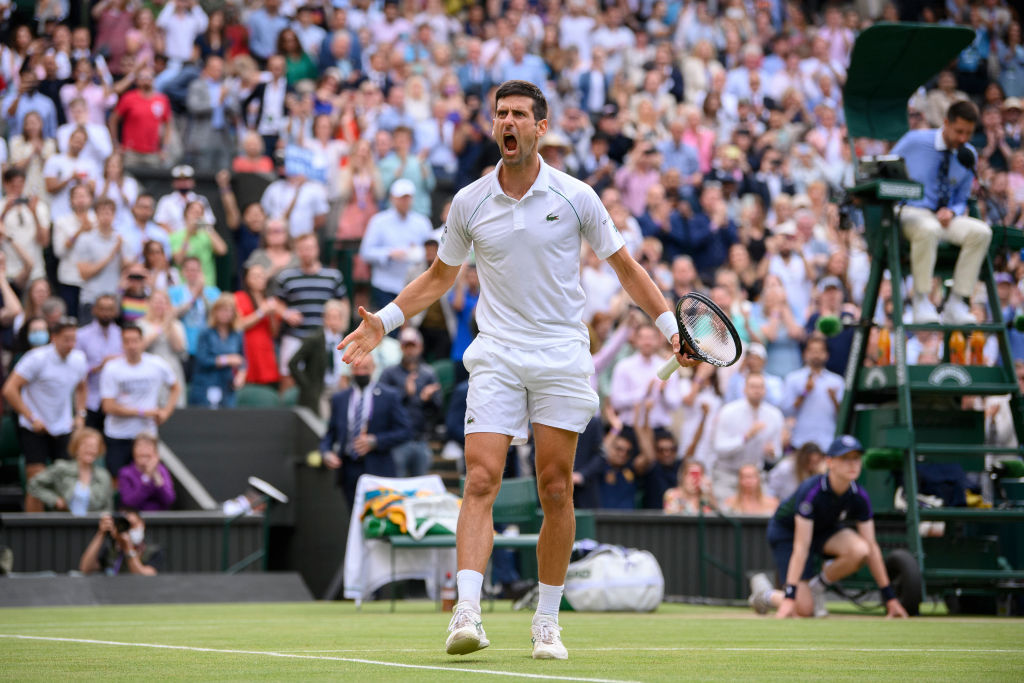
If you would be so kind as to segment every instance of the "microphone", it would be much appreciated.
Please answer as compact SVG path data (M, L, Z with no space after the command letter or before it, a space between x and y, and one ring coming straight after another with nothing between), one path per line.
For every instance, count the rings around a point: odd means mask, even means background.
M964 144L956 150L956 157L958 162L973 174L977 175L975 167L977 159L974 152Z
M817 329L825 336L829 338L837 336L842 332L843 324L837 316L830 315L820 317L816 324Z

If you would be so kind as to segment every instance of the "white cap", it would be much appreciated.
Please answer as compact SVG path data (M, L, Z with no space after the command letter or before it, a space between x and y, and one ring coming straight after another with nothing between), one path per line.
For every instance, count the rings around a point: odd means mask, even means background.
M390 189L390 195L393 197L410 196L414 196L416 189L414 184L410 179L400 178L393 183Z

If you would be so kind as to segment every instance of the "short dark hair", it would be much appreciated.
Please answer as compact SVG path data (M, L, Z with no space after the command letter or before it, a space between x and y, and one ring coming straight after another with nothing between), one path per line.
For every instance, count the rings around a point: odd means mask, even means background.
M95 200L93 208L94 210L98 210L103 207L106 207L116 211L116 204L110 197L102 196Z
M527 81L519 80L510 80L503 83L495 92L495 110L497 107L497 103L500 99L511 96L523 96L530 97L533 101L533 114L536 121L540 121L546 119L548 115L548 105L546 99L539 87L534 84Z
M137 332L140 336L140 337L144 336L142 330L140 326L134 323L126 323L121 327L122 335L129 332Z
M8 183L18 178L24 178L26 177L25 173L21 168L12 167L4 171L2 179L4 183Z
M968 100L962 100L951 104L947 111L946 120L952 122L958 120L964 120L973 124L977 124L979 117L979 112L977 106L972 102Z

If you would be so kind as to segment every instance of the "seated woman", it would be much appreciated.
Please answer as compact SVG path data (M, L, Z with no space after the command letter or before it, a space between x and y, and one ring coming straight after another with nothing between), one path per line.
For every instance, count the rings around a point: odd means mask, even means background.
M197 342L195 356L195 369L189 391L189 405L215 407L234 407L235 391L245 384L246 378L243 338L237 329L238 317L234 296L226 293L220 295L211 308L208 319L208 327L200 332Z
M741 466L738 473L738 483L736 493L725 500L723 504L724 509L735 514L766 516L773 514L778 506L779 500L763 492L760 474L756 465L750 464Z
M678 476L678 485L666 491L664 495L664 512L671 514L698 514L701 510L705 513L714 512L717 507L710 479L706 475L704 465L698 461L691 458L685 458L680 468Z
M120 469L118 476L118 487L122 504L142 511L169 510L176 499L174 483L169 472L160 460L158 450L158 439L149 433L141 433L134 440L132 453L133 462Z
M42 502L47 511L66 511L77 516L83 516L89 512L113 510L113 488L111 478L106 468L96 465L96 460L106 452L102 435L95 429L84 427L74 432L69 441L68 450L72 460L57 460L30 480L27 485L28 494Z

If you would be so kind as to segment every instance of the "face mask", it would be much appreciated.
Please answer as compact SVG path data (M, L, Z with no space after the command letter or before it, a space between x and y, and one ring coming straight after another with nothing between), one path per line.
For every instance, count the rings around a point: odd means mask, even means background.
M178 189L178 191L183 197L187 197L187 194L188 196L190 190L187 188L180 188L182 189Z
M47 344L49 340L49 333L45 330L35 330L28 333L28 343L33 347L38 347Z
M371 377L368 375L353 375L353 381L359 388L364 389L367 387L370 382Z
M139 527L137 528L131 528L129 531L129 538L132 544L136 546L141 545L144 540L144 535L145 533L144 528Z

